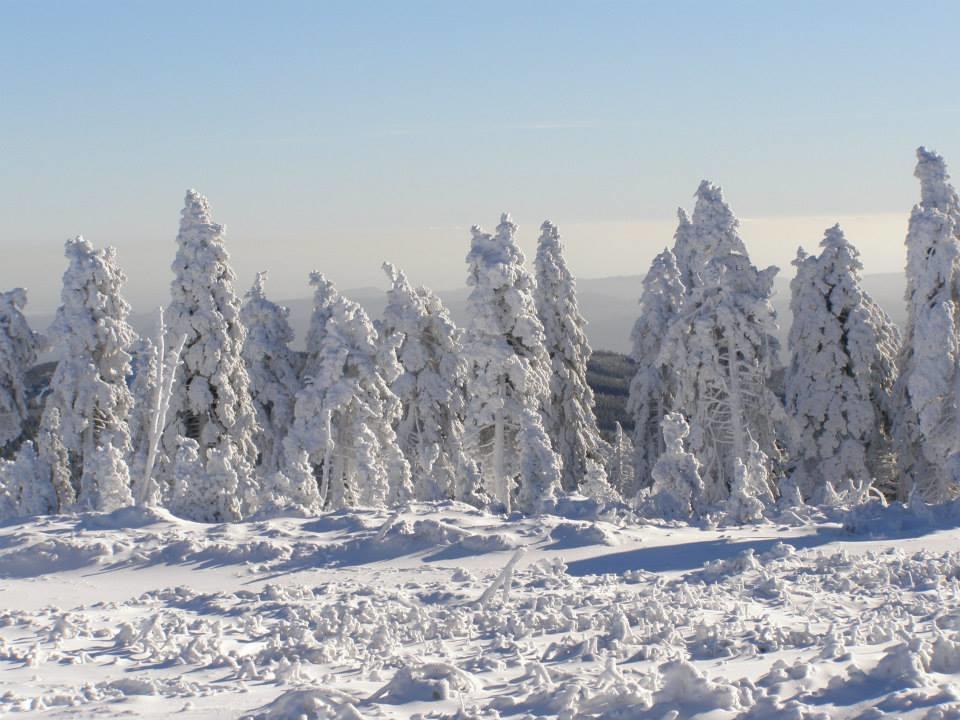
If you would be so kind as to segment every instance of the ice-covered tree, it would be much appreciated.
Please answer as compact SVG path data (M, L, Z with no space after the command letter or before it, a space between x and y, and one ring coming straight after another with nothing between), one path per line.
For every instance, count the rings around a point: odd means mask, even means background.
M587 381L587 366L592 352L587 339L586 324L577 300L575 282L566 264L563 245L557 227L548 221L542 223L535 263L535 299L537 312L543 325L546 346L551 368L549 397L544 406L544 422L553 447L562 460L562 485L568 491L576 490L586 475L588 461L600 462L609 450L599 431L594 411L594 394Z
M960 286L957 275L960 268L960 210L957 194L950 183L945 162L940 155L921 147L917 152L916 176L921 183L921 202L912 209L907 236L907 324L902 351L898 362L900 374L896 390L897 409L895 433L901 479L900 495L903 500L912 494L928 501L940 501L960 494L960 477L955 477L951 469L959 466L955 460L960 452Z
M131 350L132 359L131 364L132 379L130 387L133 402L128 421L132 447L129 461L130 473L133 478L140 478L144 472L156 402L159 356L157 345L150 338L144 337L135 342Z
M0 518L22 517L54 513L58 508L57 497L50 479L49 470L37 453L33 441L26 441L20 446L13 460L0 460Z
M38 430L37 441L38 454L45 474L44 480L49 482L53 488L56 500L54 508L55 512L63 512L74 505L79 484L74 486L71 474L69 453L62 440L59 409L55 407L46 407Z
M284 442L285 459L288 464L302 465L304 454L319 478L322 504L333 509L356 504L379 506L404 502L412 495L410 468L399 447L393 424L401 415L400 401L388 386L402 372L396 357L397 342L382 342L364 310L357 304L341 296L320 273L312 273L311 282L315 289L315 312L323 318L323 324L314 318L313 351L307 361L305 385L297 394L293 424Z
M234 289L235 278L224 243L225 228L213 221L208 200L195 190L188 190L177 236L178 249L172 267L175 276L171 286L171 302L166 316L168 345L174 347L185 337L181 362L170 403L170 411L163 444L167 457L174 457L180 435L196 440L202 452L218 447L219 457L229 457L232 472L237 474L240 498L256 498L254 469L258 454L254 440L257 429L256 416L250 393L250 380L242 355L246 333L240 318L240 301ZM245 515L254 510L241 500L240 514ZM224 443L232 445L232 452L223 447Z
M702 474L705 485L705 501L711 503L726 499L734 477L735 461L746 457L752 440L757 442L776 472L783 461L777 433L790 433L782 403L768 386L768 379L776 364L779 347L775 315L770 301L773 279L778 269L773 266L761 271L752 265L736 232L737 222L721 196L720 189L704 182L698 191L692 231L717 252L697 275L701 279L685 300L683 313L671 323L660 356L662 363L674 369L678 381L672 409L685 413L691 428L690 448L703 465Z
M634 418L633 458L634 476L631 486L622 488L621 492L628 497L634 497L642 487L650 486L652 468L664 448L660 426L662 418L672 406L678 383L675 369L661 358L661 348L670 325L679 315L685 294L673 253L668 248L655 257L643 281L643 290L640 300L640 313L631 333L632 347L631 357L636 364L637 371L630 385L627 409ZM681 227L677 233L678 239L685 230L686 215L681 212Z
M80 509L107 512L133 505L129 471L124 453L107 440L106 444L98 445L90 457L85 458L78 502Z
M579 492L584 496L602 502L615 502L623 499L612 484L603 465L593 460L588 460L583 481L580 486Z
M455 325L439 298L427 288L413 288L404 274L388 262L383 267L392 284L388 291L381 331L387 342L401 341L396 351L401 370L390 386L401 402L402 415L396 427L398 442L412 468L415 498L422 500L455 499L475 504L480 503L479 490L468 481L477 475L466 468L470 461L464 454L462 416L466 402L465 389L467 362L463 352L462 333Z
M516 480L516 508L531 515L552 511L558 493L561 489L562 473L562 464L558 455L552 450L539 413L531 408L523 408L517 440L519 447L519 470Z
M896 359L900 343L899 331L860 285L861 264L858 253L837 225L827 230L818 256L807 256L801 249L794 264L798 270L791 284L791 307L793 319L789 337L790 361L786 376L786 406L797 427L795 469L797 485L808 499L829 479L834 485L848 479L858 483L876 478L880 487L894 491L891 458L892 393L896 377Z
M723 198L721 188L704 179L697 190L695 207L691 221L682 209L678 210L679 221L673 250L682 282L689 295L706 280L705 273L707 266L714 257L732 254L747 255L747 250L738 232L739 222Z
M636 494L634 477L634 448L628 434L624 432L621 425L618 421L615 425L615 432L606 464L607 476L612 487L624 498L633 498Z
M469 361L467 381L466 445L470 454L480 464L486 491L509 509L512 501L512 486L521 469L522 435L529 437L535 433L524 427L526 409L538 414L549 396L550 359L546 352L543 326L536 312L533 278L524 265L525 257L513 238L517 227L505 213L493 236L474 225L470 252L467 257L470 292L468 302L469 322L464 349Z
M296 394L300 387L300 362L289 345L295 337L289 322L289 309L270 301L265 294L266 273L257 273L256 279L243 304L240 317L247 332L242 354L247 366L253 403L257 413L259 431L255 437L260 456L260 465L267 474L279 470L282 453L282 441L293 420L293 410Z
M6 448L13 450L16 443L24 434L29 415L26 381L26 374L36 362L38 351L42 343L42 338L31 330L23 312L27 299L26 289L17 288L0 294L0 454Z
M684 444L689 434L689 426L681 413L669 413L662 418L662 432L664 440L664 450L658 457L651 471L653 483L650 489L650 513L668 519L689 519L702 509L703 493L704 487L701 475L701 466L696 456L687 451Z
M741 524L756 522L762 519L764 510L774 500L770 490L770 483L767 472L768 458L752 440L746 456L734 458L734 476L729 495L725 502L725 518L728 523Z
M133 405L133 397L127 385L131 359L130 350L137 336L128 321L130 307L121 294L125 278L116 263L116 254L114 248L96 249L80 236L64 245L69 267L64 274L61 301L51 331L51 337L58 360L46 401L46 411L58 410L62 443L69 453L73 484L78 489L86 460L100 447L111 446L123 455L131 451L128 417Z

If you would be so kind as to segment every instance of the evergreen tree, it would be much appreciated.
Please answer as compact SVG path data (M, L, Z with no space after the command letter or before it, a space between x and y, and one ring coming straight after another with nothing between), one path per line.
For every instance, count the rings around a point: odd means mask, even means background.
M704 485L701 476L701 466L696 456L686 450L684 443L690 432L688 424L681 413L668 413L662 420L662 432L664 440L664 450L658 457L651 473L653 481L650 491L651 514L668 519L689 519L699 512L702 506Z
M392 425L401 415L400 402L388 385L402 372L396 357L396 343L381 342L373 325L361 307L341 296L320 273L312 273L311 282L315 289L315 312L325 320L323 329L314 317L314 352L306 364L310 373L296 399L293 425L283 444L288 465L303 465L304 454L320 479L321 499L324 506L336 509L357 504L376 506L406 502L412 494L409 465L400 450Z
M521 452L544 454L551 448L525 448L523 438L536 440L541 434L524 425L533 422L525 413L526 409L538 414L549 396L550 360L546 353L543 326L536 312L533 279L524 266L524 256L514 239L516 227L505 213L494 236L484 232L478 226L473 226L471 249L467 257L470 292L468 302L469 322L465 347L469 363L467 379L466 445L471 455L480 466L486 490L510 510L513 484L521 470Z
M661 358L661 348L671 323L678 317L686 293L673 254L670 250L665 250L655 257L643 282L643 292L640 299L640 314L633 328L631 337L633 346L631 356L638 368L630 386L627 409L634 417L633 462L634 470L633 483L628 487L624 486L621 491L626 497L634 497L641 488L650 485L652 468L664 449L661 430L661 420L671 407L676 394L678 381L675 369ZM677 232L678 239L688 232L684 223L690 224L681 210L681 227Z
M545 425L553 447L562 460L562 485L568 491L576 490L586 475L588 461L600 462L609 450L599 431L594 411L594 394L587 381L587 366L592 352L587 340L586 323L577 303L575 282L567 266L559 233L556 227L548 221L542 224L535 264L535 298L537 313L543 325L547 352L551 363L550 394L544 407Z
M128 424L131 440L131 455L128 463L132 477L141 480L145 471L151 428L157 402L159 353L156 344L149 338L144 337L139 339L133 346L131 368L133 378L130 387L133 403L128 419Z
M213 222L207 198L191 189L186 196L177 238L178 250L172 267L175 277L171 286L171 301L167 315L169 345L175 348L183 337L185 342L170 405L170 421L164 433L163 444L167 457L174 457L180 435L197 441L202 453L217 447L220 457L229 457L232 471L237 475L241 517L256 509L244 504L258 493L253 469L258 457L253 435L257 432L256 413L250 394L250 381L242 356L246 333L240 318L240 302L234 289L235 278L224 243L225 228ZM198 508L198 514L220 513L218 508L208 508L209 512ZM223 447L225 443L232 445L232 452Z
M36 362L38 352L44 340L31 330L23 313L27 300L26 289L17 288L0 294L0 454L6 448L13 451L18 440L24 436L29 418L26 381L26 374Z
M44 411L38 432L37 442L38 456L41 462L44 474L38 481L42 483L49 482L54 491L55 498L54 511L63 513L76 502L79 480L75 488L71 474L69 453L62 440L59 408L47 407Z
M901 500L911 495L933 502L956 496L960 490L960 478L952 471L960 465L960 382L960 284L957 279L960 262L960 211L957 194L950 183L945 162L940 155L921 147L917 152L918 163L914 174L921 182L921 202L912 209L907 237L907 285L906 296L908 311L905 339L898 363L900 374L896 389L897 411L895 432L901 476Z
M755 442L751 441L747 456L734 458L734 475L729 496L725 503L725 515L727 522L734 524L743 524L761 521L765 507L773 502L773 497L770 491L770 483L767 472L768 459Z
M133 499L128 466L123 452L116 448L108 438L105 444L97 446L91 457L85 458L78 504L82 509L95 511L108 512L133 505Z
M60 438L69 455L72 483L77 490L86 460L100 447L110 445L123 455L130 453L131 444L127 419L133 405L133 398L127 386L127 378L130 373L130 350L136 336L127 319L131 309L120 293L126 278L116 265L116 254L113 248L98 250L81 237L67 241L65 248L68 266L64 275L60 306L50 332L58 358L57 366L50 383L45 412L58 411Z
M751 263L736 232L737 221L723 199L719 188L703 182L698 191L692 231L717 252L697 275L699 282L684 302L684 312L671 323L661 353L661 362L675 370L678 384L672 407L688 416L692 451L703 464L706 503L714 503L727 498L733 480L736 459L746 458L751 442L756 441L772 466L768 470L779 471L783 460L778 442L778 431L791 440L783 405L767 385L780 348L776 335L775 315L770 302L775 266L759 272Z
M0 519L48 514L57 511L57 498L50 480L50 473L36 452L33 441L25 441L18 450L13 460L0 460Z
M889 435L892 419L892 393L896 377L895 365L900 343L899 333L887 316L860 286L861 265L857 250L849 244L838 225L826 230L820 256L807 256L801 249L795 262L797 273L791 284L791 307L794 320L789 334L790 362L786 378L786 406L798 429L796 466L798 488L809 499L828 479L835 484L848 479L860 484L876 478L880 487L893 491Z
M614 437L606 466L607 476L612 487L624 498L633 498L636 494L634 477L634 447L629 436L623 430L621 425L618 421L615 425Z
M538 514L551 511L555 504L557 495L561 488L562 464L558 455L552 450L539 413L530 408L523 408L517 441L519 445L519 472L517 477L516 498L517 509L528 514Z
M463 450L463 427L462 416L466 402L465 389L467 362L463 352L462 334L437 296L425 288L413 289L404 274L386 262L383 267L392 283L382 325L382 335L389 342L400 340L396 355L402 370L389 386L401 401L402 415L396 427L398 443L412 468L414 483L414 496L420 500L441 500L451 498L474 504L481 504L480 489L467 481L477 477L477 471L466 469L470 463Z
M247 333L242 353L250 379L250 388L260 430L255 437L260 456L260 464L266 474L279 470L282 453L282 441L293 420L293 411L296 394L300 387L299 369L300 361L288 345L295 337L289 322L289 309L266 299L264 288L267 274L260 272L246 297L240 316Z

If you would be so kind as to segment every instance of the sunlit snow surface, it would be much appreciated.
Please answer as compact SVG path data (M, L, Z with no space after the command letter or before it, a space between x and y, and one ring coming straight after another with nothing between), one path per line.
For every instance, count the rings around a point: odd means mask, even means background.
M375 511L339 512L308 519L284 518L230 525L204 525L181 521L161 511L124 510L108 515L49 518L0 526L0 713L50 717L305 718L514 717L609 718L960 718L960 528L960 513L950 507L927 513L867 506L853 512L813 513L795 523L712 529L643 525L581 503L564 508L568 516L505 520L460 505L416 506L397 515ZM525 550L498 592L486 593L519 548Z

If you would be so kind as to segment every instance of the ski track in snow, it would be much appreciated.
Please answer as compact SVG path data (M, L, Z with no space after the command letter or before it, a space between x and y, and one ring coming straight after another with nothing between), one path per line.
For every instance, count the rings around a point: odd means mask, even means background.
M0 526L0 713L16 717L277 718L875 718L960 718L960 556L954 510L923 518L902 508L863 508L831 519L812 511L807 523L708 529L626 522L614 512L586 519L495 517L458 504L414 505L399 514L369 509L214 526L182 521L158 509L47 518Z

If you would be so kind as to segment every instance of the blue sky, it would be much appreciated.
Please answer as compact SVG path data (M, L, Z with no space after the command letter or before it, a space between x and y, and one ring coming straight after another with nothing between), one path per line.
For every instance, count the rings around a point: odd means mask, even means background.
M462 286L469 224L495 225L500 210L510 210L521 225L521 242L530 251L540 222L548 217L561 225L574 271L584 276L642 273L656 250L669 243L676 206L685 205L703 176L723 184L757 262L787 265L799 241L812 248L826 225L839 218L862 251L868 273L900 268L906 216L918 193L912 173L914 147L926 143L960 164L960 99L957 92L960 3L806 2L484 2L273 2L71 2L0 0L0 215L0 286L28 285L36 311L55 307L65 238L81 232L96 244L117 245L136 305L162 302L184 189L194 186L209 196L218 219L226 224L242 287L258 268L271 270L271 293L280 298L306 295L306 271L316 266L343 287L380 283L383 258L403 266L414 280L442 288Z

